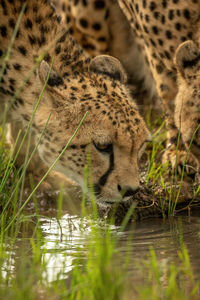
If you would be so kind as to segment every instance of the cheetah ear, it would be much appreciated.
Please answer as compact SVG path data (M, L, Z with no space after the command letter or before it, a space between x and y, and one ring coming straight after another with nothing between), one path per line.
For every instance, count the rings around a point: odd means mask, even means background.
M104 74L112 78L113 79L118 80L123 83L125 83L127 80L127 76L122 65L119 60L111 56L105 55L99 55L92 59L89 66L89 70L92 72L99 74Z
M51 72L50 69L50 68L49 64L45 61L43 60L40 65L39 68L39 76L43 83L45 83L47 79L49 73L50 71L50 73L49 78L47 84L48 86L52 87L56 87L64 84L63 80L54 69L51 69Z
M200 69L200 53L197 47L193 41L186 41L179 46L176 51L175 58L175 64L177 68L179 74L187 81L189 81L191 77L195 75Z

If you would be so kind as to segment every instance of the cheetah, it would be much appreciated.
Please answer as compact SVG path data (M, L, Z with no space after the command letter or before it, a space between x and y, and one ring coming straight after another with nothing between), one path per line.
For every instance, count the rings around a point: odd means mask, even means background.
M191 149L192 155L193 153L198 161L200 160L200 132L199 128L200 124L200 94L199 87L200 65L200 52L196 44L192 41L186 41L179 46L176 52L175 57L175 62L177 70L178 92L175 101L175 123L178 129L180 130L184 144L185 144L187 149Z
M75 41L71 36L68 29L61 24L60 19L55 13L54 8L45 0L30 0L26 2L20 0L10 1L0 1L0 52L1 74L0 86L1 112L9 105L8 120L12 125L15 137L17 129L25 130L31 121L32 127L31 147L41 139L37 149L37 155L33 165L34 169L38 167L42 174L54 162L76 130L86 112L86 119L68 148L55 166L55 170L77 182L80 186L84 186L84 167L87 163L87 157L90 156L91 174L95 193L98 201L112 203L119 199L123 200L137 192L139 185L139 174L138 160L150 135L143 119L139 114L137 106L133 101L126 86L126 74L121 64L116 58L106 55L100 55L91 59ZM33 112L38 98L43 95L34 117ZM25 155L22 150L21 156Z
M175 102L176 96L180 88L180 94L184 96L183 88L188 87L187 79L181 88L178 83L176 65L178 68L179 77L182 84L183 82L183 69L184 63L181 64L177 53L177 58L178 66L174 61L175 52L178 46L188 40L192 40L199 48L199 30L200 4L200 0L165 0L161 1L157 0L152 1L146 0L118 0L121 8L128 20L134 32L144 40L147 57L156 83L158 93L162 100L164 110L166 114L166 123L168 131L167 140L167 148L163 156L163 162L171 161L172 167L175 167L176 163L181 166L185 164L185 160L187 149L188 140L194 132L194 129L199 126L198 112L192 120L190 117L185 120L184 119L188 114L180 113L180 109L178 103L176 106L176 114L174 117ZM199 168L199 163L192 153L188 157L187 164L193 166L198 172ZM188 98L188 102L184 109L187 109L189 114L194 114L193 100ZM177 154L177 142L179 135L179 128L180 130L182 139L185 145L179 145L179 150ZM193 68L189 69L190 64L186 69L186 74L192 72ZM180 117L177 116L181 114L181 126L179 123ZM195 94L190 89L191 96ZM198 60L193 63L198 65ZM191 57L195 54L191 53Z

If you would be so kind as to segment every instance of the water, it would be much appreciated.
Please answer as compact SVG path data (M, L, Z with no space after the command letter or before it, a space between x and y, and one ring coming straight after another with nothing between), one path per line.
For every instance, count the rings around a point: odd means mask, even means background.
M188 249L194 275L199 278L200 270L200 209L196 209L190 216L184 216L167 219L157 218L153 218L130 224L124 232L119 231L119 226L111 226L112 234L120 239L117 250L118 256L124 258L129 250L131 253L131 257L129 270L132 277L138 278L137 270L144 260L148 259L150 255L150 247L154 247L159 264L178 263L178 253L182 240ZM59 223L55 217L40 217L42 231L45 241L44 248L47 248L47 253L44 254L44 259L47 261L48 279L50 281L56 280L58 274L63 274L67 278L73 267L73 261L80 253L84 258L84 246L87 242L90 231L90 227L86 219L81 220L80 215L69 213L66 210ZM101 224L96 226L105 226L105 222ZM78 247L79 253L76 252Z
M191 266L195 277L199 279L200 269L200 208L193 210L190 216L184 216L165 219L154 218L143 220L139 222L131 223L124 232L119 231L119 226L109 225L113 235L119 238L119 242L117 248L117 256L116 263L120 264L120 256L123 260L126 255L130 256L129 271L131 280L139 281L140 267L150 256L150 248L154 247L159 265L166 265L173 262L179 265L178 253L182 240L187 247L191 262ZM58 223L56 216L57 212L56 208L51 210L44 215L44 210L39 218L43 237L40 249L42 254L41 261L46 261L46 267L42 275L48 282L52 282L56 280L69 279L73 268L73 263L76 258L81 256L83 260L85 256L85 249L91 229L88 219L81 219L80 214L80 201L71 203L69 207L64 207L62 217ZM26 239L18 237L17 248L11 251L17 251L11 256L10 265L10 271L13 271L16 261L20 255L20 250L21 244L26 243L30 245L29 240L33 233L33 229L26 231ZM102 228L108 226L104 222L100 223L95 226L102 226ZM30 253L27 247L27 253Z

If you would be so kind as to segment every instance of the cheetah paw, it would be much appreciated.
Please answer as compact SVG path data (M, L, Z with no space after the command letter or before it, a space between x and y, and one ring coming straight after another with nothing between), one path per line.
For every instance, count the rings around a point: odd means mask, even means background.
M167 149L163 155L162 162L165 164L170 162L172 170L173 172L177 167L177 172L181 175L184 169L186 174L190 176L195 174L199 173L199 169L200 165L198 160L191 152L187 153L187 151L183 150L171 149Z

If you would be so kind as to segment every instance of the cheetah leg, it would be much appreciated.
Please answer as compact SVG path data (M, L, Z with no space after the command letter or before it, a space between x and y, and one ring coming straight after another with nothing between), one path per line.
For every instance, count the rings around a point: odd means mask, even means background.
M164 153L162 158L162 162L165 163L170 162L173 170L177 167L178 173L182 172L183 166L185 166L185 170L188 174L195 173L199 169L199 165L198 161L192 153L188 153L187 149L184 144L180 135L179 129L176 127L174 117L175 104L175 100L178 90L176 82L176 72L166 69L165 65L160 61L159 64L159 68L152 67L152 71L154 72L154 78L156 79L156 83L159 96L161 97L165 114L166 125L167 129L167 136L166 149ZM154 63L158 64L158 58ZM160 71L159 75L155 70Z
M176 99L175 120L177 128L179 128L181 132L182 138L186 148L191 152L190 155L195 157L199 165L200 159L200 129L199 131L200 123L200 99L199 88L200 66L200 54L199 47L192 41L186 41L179 46L176 52L175 59L175 64L177 69L179 89Z

